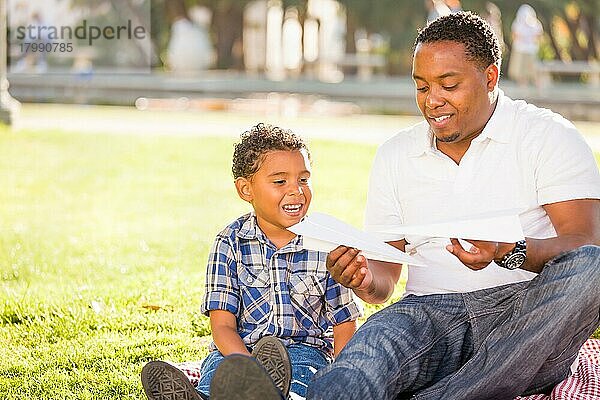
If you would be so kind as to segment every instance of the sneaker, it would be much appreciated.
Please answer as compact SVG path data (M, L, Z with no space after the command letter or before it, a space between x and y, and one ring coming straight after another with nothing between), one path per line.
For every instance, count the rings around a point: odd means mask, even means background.
M142 385L149 400L203 400L200 395L184 373L173 365L163 361L151 361L144 366L141 372Z
M267 336L260 339L256 344L252 352L252 356L256 358L259 363L264 367L275 384L286 397L289 392L291 380L291 365L288 353L286 348L278 338L271 336Z
M283 395L274 383L267 372L259 363L255 358L239 354L234 354L227 357L220 363L215 372L212 379L210 389L210 400L280 400L284 399Z

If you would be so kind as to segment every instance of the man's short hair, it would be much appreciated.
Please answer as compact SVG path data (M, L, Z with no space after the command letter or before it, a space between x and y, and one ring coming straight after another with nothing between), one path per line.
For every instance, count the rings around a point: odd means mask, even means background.
M233 157L232 173L235 179L240 177L249 178L258 171L265 156L268 152L280 150L295 151L305 150L310 159L308 148L303 139L296 135L290 130L286 130L279 127L260 123L245 132L240 137L241 141L235 145Z
M483 19L477 15L470 12L459 12L443 16L436 19L431 22L418 33L414 46L416 48L418 44L425 43L431 43L443 41L452 41L460 43L464 45L468 59L477 63L482 70L493 64L500 65L501 55L501 48L498 39L490 25Z

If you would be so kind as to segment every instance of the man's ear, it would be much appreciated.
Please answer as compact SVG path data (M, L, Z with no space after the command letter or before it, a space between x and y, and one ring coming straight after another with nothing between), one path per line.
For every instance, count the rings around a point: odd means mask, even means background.
M235 186L238 194L241 199L250 202L253 200L252 190L250 182L247 178L241 177L240 177L235 180Z
M487 87L490 92L494 90L498 83L499 75L499 70L497 65L493 63L486 69L486 71Z

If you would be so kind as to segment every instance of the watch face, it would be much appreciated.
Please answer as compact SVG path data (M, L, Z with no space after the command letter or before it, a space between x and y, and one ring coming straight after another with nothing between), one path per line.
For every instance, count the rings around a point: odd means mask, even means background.
M525 254L521 253L517 253L510 255L508 259L504 262L504 267L510 270L512 270L520 268L525 262L526 257Z

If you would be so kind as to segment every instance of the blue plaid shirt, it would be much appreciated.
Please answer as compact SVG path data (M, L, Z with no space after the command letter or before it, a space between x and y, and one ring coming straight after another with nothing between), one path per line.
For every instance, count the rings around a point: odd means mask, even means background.
M263 336L277 336L286 344L301 343L318 348L331 357L333 353L333 326L348 321L356 320L363 313L352 291L335 282L326 269L327 253L302 249L302 237L298 236L280 250L266 237L257 224L255 214L249 213L239 218L218 234L208 259L204 301L201 310L207 315L210 310L227 310L236 316L238 333L249 348ZM213 342L211 349L216 349Z

